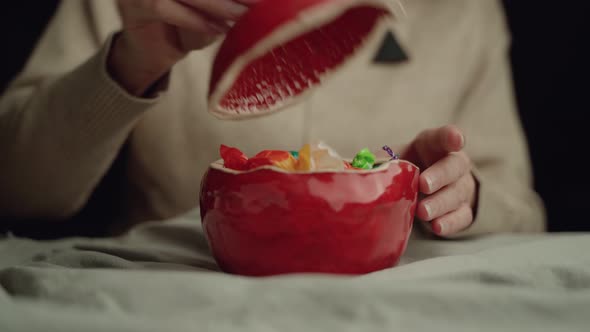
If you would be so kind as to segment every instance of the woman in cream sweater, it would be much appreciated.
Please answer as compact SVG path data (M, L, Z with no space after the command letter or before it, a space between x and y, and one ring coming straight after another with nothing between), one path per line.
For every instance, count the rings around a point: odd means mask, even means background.
M377 147L387 144L402 147L403 157L417 163L423 170L420 180L421 199L416 213L439 236L454 237L500 232L534 232L544 230L544 208L532 185L527 149L514 104L507 53L509 39L500 5L497 0L405 1L406 16L399 15L390 27L410 60L386 64L373 61L377 48L366 49L345 69L316 91L305 107L312 108L310 126L303 119L302 105L267 117L237 122L218 121L206 112L206 93L209 71L218 40L255 0L63 0L25 67L0 98L0 218L14 222L33 219L41 223L67 221L84 208L116 159L123 159L122 202L125 220L133 222L168 218L197 207L200 178L209 163L216 158L219 144L235 145L250 153L266 148L291 149L301 146L305 138L322 139L348 157L364 146Z

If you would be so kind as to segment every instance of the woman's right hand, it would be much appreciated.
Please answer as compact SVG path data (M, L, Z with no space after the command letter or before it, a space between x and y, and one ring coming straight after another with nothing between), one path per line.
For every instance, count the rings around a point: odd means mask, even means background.
M206 47L230 28L230 24L236 20L248 10L248 6L253 4L259 0L117 0L123 23L123 31L115 37L109 58L109 71L113 78L130 93L137 96L141 96L156 82L162 77L179 61L191 51Z

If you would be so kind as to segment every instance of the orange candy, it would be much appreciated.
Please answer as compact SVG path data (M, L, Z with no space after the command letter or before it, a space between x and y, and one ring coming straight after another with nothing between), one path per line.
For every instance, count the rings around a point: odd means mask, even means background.
M274 150L266 150L259 153L249 160L249 169L266 165L273 165L279 168L292 171L296 168L297 161L288 151Z

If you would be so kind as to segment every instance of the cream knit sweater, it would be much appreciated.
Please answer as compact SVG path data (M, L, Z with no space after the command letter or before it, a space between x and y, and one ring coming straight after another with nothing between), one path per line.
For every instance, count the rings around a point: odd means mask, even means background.
M164 219L197 207L201 176L210 162L218 158L218 148L221 143L239 147L249 154L265 148L290 149L299 148L305 139L322 139L347 156L364 147L406 144L422 129L453 123L463 129L467 139L466 150L474 162L480 186L477 221L461 235L511 231L541 231L544 227L544 215L541 201L532 189L531 174L526 145L514 104L507 54L509 40L500 6L496 0L405 0L407 16L400 15L391 28L410 58L407 63L377 64L372 62L376 49L368 49L319 89L305 103L268 117L236 122L217 121L206 110L207 83L215 46L191 54L172 70L168 88L153 100L131 97L109 77L104 68L111 37L121 24L114 0L64 0L24 69L0 99L0 217L15 219L66 219L84 206L126 141L129 146L126 165L128 196L125 203L130 220Z

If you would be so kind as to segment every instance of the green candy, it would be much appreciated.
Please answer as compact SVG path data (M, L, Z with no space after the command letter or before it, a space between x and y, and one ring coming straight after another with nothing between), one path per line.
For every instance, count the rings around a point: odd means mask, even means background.
M373 168L374 164L375 166L376 157L369 149L365 148L364 148L357 154L353 160L351 165L355 168L368 170Z
M299 152L297 151L290 151L290 153L294 158L298 159L299 157Z

